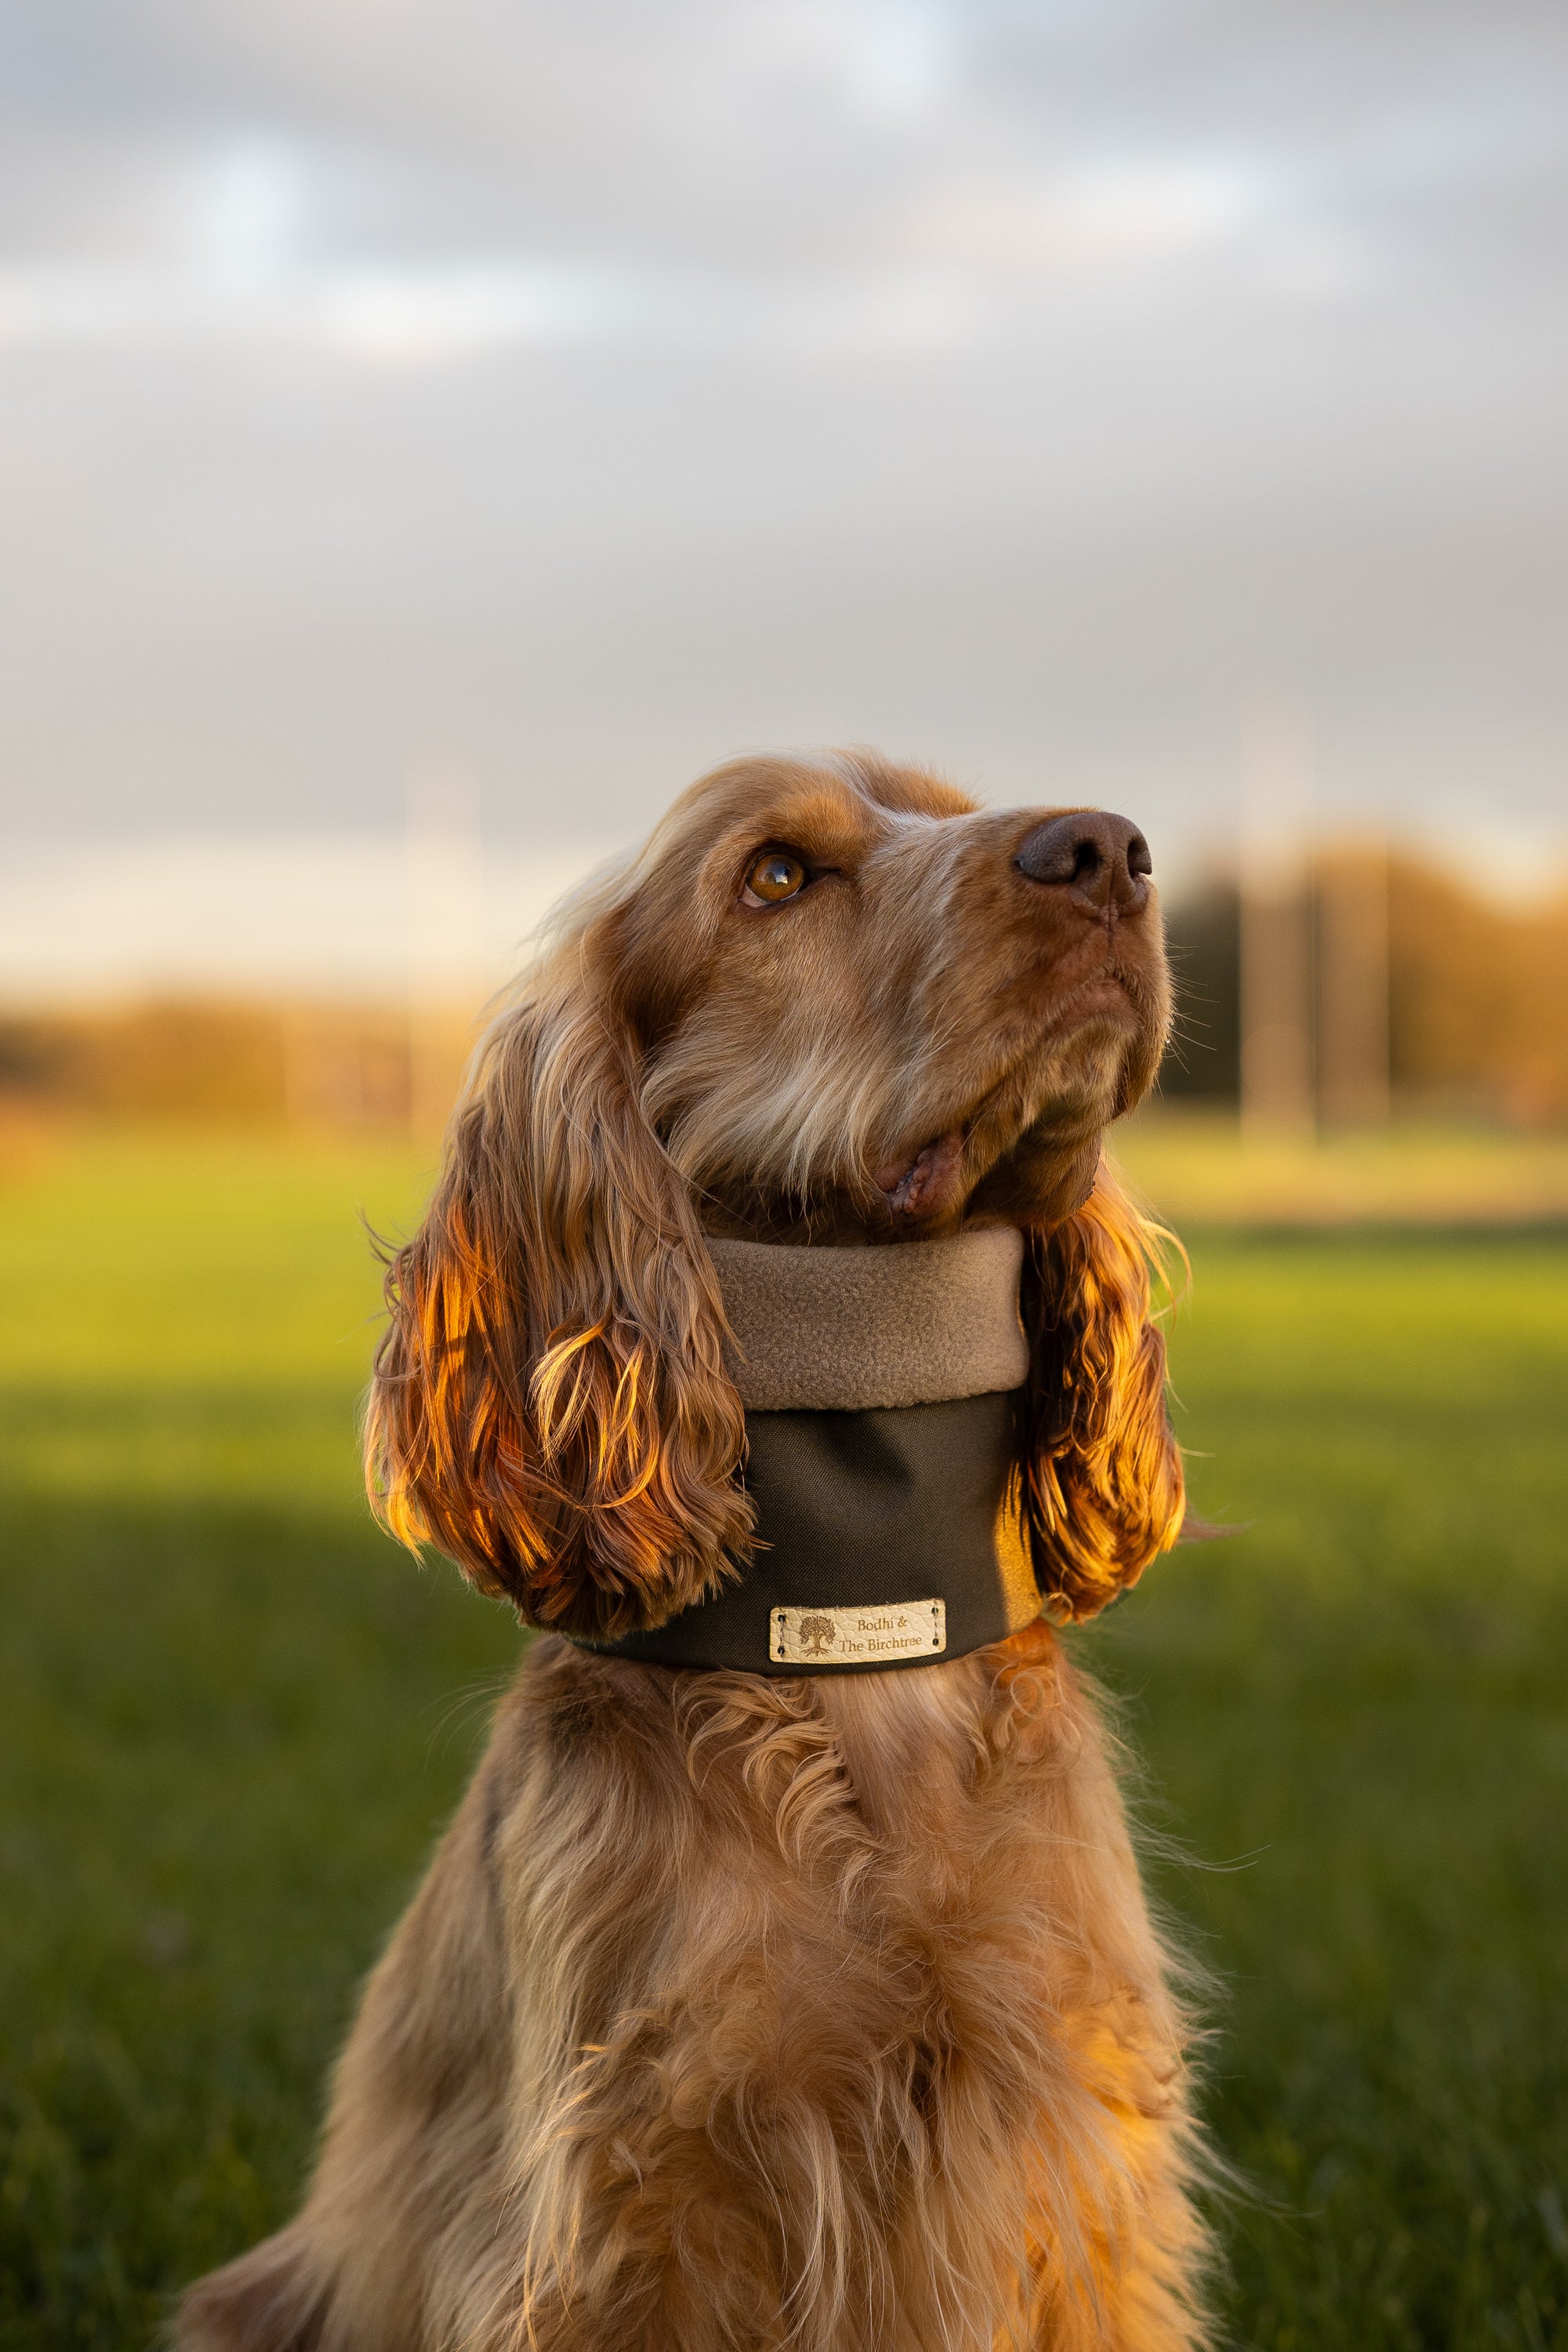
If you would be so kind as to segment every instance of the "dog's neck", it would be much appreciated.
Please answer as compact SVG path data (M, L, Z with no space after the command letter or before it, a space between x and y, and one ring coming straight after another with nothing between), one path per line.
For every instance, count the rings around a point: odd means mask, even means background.
M1100 1154L1100 1127L1063 1136L1044 1123L1027 1133L954 1196L898 1182L889 1187L826 1186L804 1196L720 1182L705 1187L700 1195L702 1224L710 1238L795 1247L872 1248L951 1240L974 1230L1010 1225L1043 1229L1059 1223L1081 1206L1093 1188Z
M938 1664L1001 1640L1039 1614L1041 1604L1017 1511L1014 1413L1030 1363L1018 1307L1023 1236L1005 1225L909 1248L790 1247L716 1238L709 1243L730 1329L726 1366L747 1410L747 1487L758 1515L756 1551L739 1577L660 1626L605 1645L617 1655L652 1664L794 1675Z

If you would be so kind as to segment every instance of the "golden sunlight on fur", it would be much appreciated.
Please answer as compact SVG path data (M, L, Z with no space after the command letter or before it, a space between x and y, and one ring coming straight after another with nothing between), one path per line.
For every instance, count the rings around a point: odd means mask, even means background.
M577 900L481 1046L423 1228L393 1262L367 1437L372 1496L395 1533L438 1548L540 1628L468 1797L370 1985L337 2074L316 2179L293 2224L187 2294L179 2325L184 2352L1163 2352L1206 2344L1183 2009L1143 1901L1108 1739L1092 1696L1043 1619L994 1647L910 1671L770 1677L641 1664L567 1642L658 1624L743 1568L752 1538L742 1408L725 1371L723 1309L703 1234L801 1245L934 1238L988 1222L1022 1226L1030 1377L1016 1407L1015 1491L1039 1590L1055 1620L1090 1616L1176 1538L1184 1497L1150 1294L1153 1235L1100 1162L1101 1130L1152 1082L1170 1009L1160 922L1141 835L1093 812L985 811L936 779L859 755L735 762L682 796L640 854Z

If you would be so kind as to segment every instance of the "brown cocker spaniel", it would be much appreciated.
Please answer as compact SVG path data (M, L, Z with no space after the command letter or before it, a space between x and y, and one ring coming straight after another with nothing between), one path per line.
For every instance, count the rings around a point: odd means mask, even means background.
M736 761L690 788L634 858L578 898L482 1045L423 1228L393 1264L368 1428L372 1495L398 1536L433 1543L538 1629L468 1794L369 1986L341 2064L310 2199L290 2226L187 2294L179 2341L200 2352L987 2352L1003 2346L1141 2352L1206 2343L1182 2010L1142 1892L1105 1730L1053 1627L1094 1614L1177 1537L1184 1508L1143 1225L1100 1160L1101 1130L1146 1092L1166 1040L1170 992L1146 846L1125 820L1089 811L987 811L932 776L859 754ZM759 1470L763 1425L837 1429L830 1413L758 1413L749 1440L742 1358L719 1269L739 1256L783 1296L810 1250L877 1285L894 1244L945 1243L999 1234L1020 1378L1008 1393L863 1419L937 1434L904 1450L921 1502L901 1591L940 1648L945 1511L963 1518L979 1426L1005 1433L997 1557L1012 1543L1029 1592L981 1644L865 1672L769 1663L827 1655L837 1625L785 1523L816 1475L784 1466L776 1528ZM647 1662L792 1574L807 1605L750 1664ZM895 1488L850 1451L835 1472L833 1525Z

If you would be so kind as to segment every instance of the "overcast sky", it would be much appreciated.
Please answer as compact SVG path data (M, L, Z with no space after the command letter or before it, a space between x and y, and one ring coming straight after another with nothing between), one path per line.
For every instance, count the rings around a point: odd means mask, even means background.
M613 841L637 832L689 775L742 747L859 740L931 761L999 801L1096 799L1126 808L1173 858L1231 830L1241 713L1260 696L1291 698L1311 719L1320 813L1476 846L1478 872L1506 886L1568 836L1568 11L1556 5L1244 0L8 0L0 13L0 849L5 839L349 835L399 825L409 772L466 772L496 842Z

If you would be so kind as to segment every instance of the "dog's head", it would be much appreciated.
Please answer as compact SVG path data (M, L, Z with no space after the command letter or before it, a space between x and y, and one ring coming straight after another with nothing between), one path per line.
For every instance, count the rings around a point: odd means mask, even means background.
M1147 1231L1100 1164L1101 1130L1149 1087L1166 1037L1169 995L1159 915L1142 839L1125 820L1086 810L988 812L929 775L858 756L734 762L684 793L637 856L581 895L481 1046L426 1223L388 1275L392 1324L378 1356L369 1431L372 1491L390 1526L408 1540L433 1539L485 1591L509 1595L530 1620L601 1637L662 1621L705 1592L749 1540L742 1407L723 1369L723 1315L702 1231L798 1244L931 1239L982 1222L1022 1226L1032 1370L1017 1420L1021 1497L1041 1590L1072 1615L1092 1614L1174 1538L1182 1515L1181 1465L1165 1421L1163 1344L1151 1321Z

